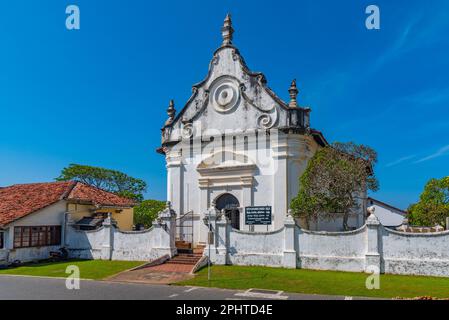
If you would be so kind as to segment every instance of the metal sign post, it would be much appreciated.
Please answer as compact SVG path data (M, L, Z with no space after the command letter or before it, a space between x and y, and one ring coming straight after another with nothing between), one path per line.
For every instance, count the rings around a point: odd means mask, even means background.
M209 210L208 217L209 223L208 242L208 283L210 287L211 275L211 236L212 231L211 218L211 210Z

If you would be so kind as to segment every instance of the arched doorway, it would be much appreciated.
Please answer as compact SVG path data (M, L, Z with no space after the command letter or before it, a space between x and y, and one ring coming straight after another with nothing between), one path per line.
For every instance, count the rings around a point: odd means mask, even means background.
M220 211L224 209L226 215L231 222L232 227L235 229L240 230L240 211L239 209L240 205L238 199L234 196L231 194L227 193L222 195L216 199L216 208Z

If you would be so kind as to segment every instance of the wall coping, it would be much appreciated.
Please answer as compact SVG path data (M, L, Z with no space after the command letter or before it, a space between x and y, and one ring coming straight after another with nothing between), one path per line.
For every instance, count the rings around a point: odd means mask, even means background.
M271 235L275 234L280 233L283 231L284 231L285 227L283 227L277 230L265 232L254 232L238 230L233 228L232 229L231 231L239 234L250 235Z
M296 228L297 226L299 230L307 234L318 235L338 236L340 235L344 236L347 235L351 235L360 233L364 232L367 227L367 226L365 223L363 226L358 229L349 231L332 232L328 231L315 231L303 229L300 226L296 225Z
M72 231L79 233L95 233L100 231L104 229L106 227L102 226L100 228L93 230L80 230L76 229L73 225L71 225Z
M123 234L144 234L149 233L155 229L154 224L153 226L149 228L144 230L134 231L123 231L117 228L114 228L114 231Z
M416 233L405 232L391 229L386 227L383 227L383 229L387 232L385 233L389 233L401 236L410 237L434 237L445 236L449 235L449 230L442 231L438 232Z

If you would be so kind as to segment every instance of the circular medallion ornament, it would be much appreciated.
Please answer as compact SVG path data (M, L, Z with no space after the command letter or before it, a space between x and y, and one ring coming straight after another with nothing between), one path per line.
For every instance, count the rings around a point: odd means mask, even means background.
M188 124L185 124L182 130L182 138L187 140L191 138L193 135L194 131L193 127L191 123L186 123Z
M233 109L238 103L240 99L239 91L236 82L232 79L220 79L220 80L212 84L212 87L210 91L212 94L210 95L212 104L217 111L223 113L227 112Z

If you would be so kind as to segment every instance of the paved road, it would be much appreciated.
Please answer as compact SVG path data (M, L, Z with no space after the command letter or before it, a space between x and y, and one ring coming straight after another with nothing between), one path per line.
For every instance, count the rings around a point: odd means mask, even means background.
M81 281L79 290L68 290L65 285L65 279L12 276L0 276L0 300L20 299L21 300L75 300L79 299L94 300L98 299L103 300L171 300L224 300L255 299L255 297L245 296L244 291L209 288L187 287L159 285L138 284L101 281ZM280 297L297 300L343 300L353 299L350 297L341 297L297 294L281 293Z

